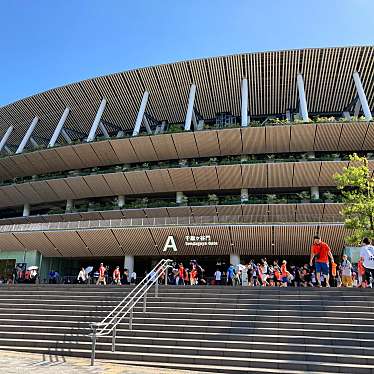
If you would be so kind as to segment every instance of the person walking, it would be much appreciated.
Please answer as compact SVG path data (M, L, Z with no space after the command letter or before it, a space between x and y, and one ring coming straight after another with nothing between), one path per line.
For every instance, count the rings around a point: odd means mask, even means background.
M117 285L121 285L121 275L119 266L116 266L115 270L113 272L113 283Z
M370 241L367 237L365 238L364 238L362 242L362 246L360 252L360 258L362 261L365 272L363 279L365 283L366 287L368 287L372 288L372 284L374 276L374 249L373 245L371 245Z
M331 260L331 262L335 262L329 246L324 242L321 239L318 235L314 236L314 241L311 249L310 262L310 266L313 266L313 259L315 259L315 266L317 282L317 287L322 287L321 280L321 273L326 281L326 287L330 287L329 280L329 257Z
M288 280L289 272L287 270L287 261L285 260L282 261L281 270L281 283L282 281L281 287L287 287L288 285Z
M106 269L103 264L104 263L100 263L100 265L98 273L98 279L96 285L102 284L106 285L106 281L105 276Z
M185 285L185 280L184 282L185 276L185 269L182 262L181 264L180 262L178 269L178 281L177 285Z
M340 266L342 281L342 286L345 287L352 287L353 283L352 282L352 265L348 258L346 254L345 254L342 256L343 260Z

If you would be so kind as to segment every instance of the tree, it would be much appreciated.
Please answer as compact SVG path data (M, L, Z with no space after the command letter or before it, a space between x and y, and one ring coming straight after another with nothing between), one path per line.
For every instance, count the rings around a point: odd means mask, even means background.
M337 187L342 193L344 206L341 211L344 221L346 227L353 230L352 234L346 238L348 244L358 245L363 237L374 238L374 179L371 175L372 173L369 168L367 158L360 157L355 153L350 156L350 163L348 167L344 168L342 172L333 175L337 183Z

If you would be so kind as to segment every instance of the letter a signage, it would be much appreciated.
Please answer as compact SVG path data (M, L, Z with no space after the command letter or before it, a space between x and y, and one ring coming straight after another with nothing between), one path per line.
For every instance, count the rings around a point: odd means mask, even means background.
M175 241L173 236L168 236L167 240L166 241L165 245L163 249L164 252L168 250L168 249L172 249L175 253L177 250L177 249Z

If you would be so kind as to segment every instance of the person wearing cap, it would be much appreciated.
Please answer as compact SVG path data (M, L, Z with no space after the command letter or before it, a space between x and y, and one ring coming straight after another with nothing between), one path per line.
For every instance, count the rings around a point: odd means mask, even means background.
M102 283L105 285L106 285L105 273L106 269L103 264L104 263L100 263L99 272L98 270L99 274L98 279L96 285L98 285Z
M312 248L311 246L310 266L313 266L313 259L315 259L315 266L317 282L317 287L322 287L321 282L321 273L323 276L326 281L326 287L330 287L329 280L329 259L331 259L331 262L335 262L329 246L324 242L321 239L317 234L314 238Z
M113 283L119 285L121 285L121 275L119 266L116 266L115 270L113 272Z
M353 286L352 273L352 265L348 258L346 254L342 254L344 255L342 256L343 260L340 266L341 273L342 279L342 286L345 287L351 287Z

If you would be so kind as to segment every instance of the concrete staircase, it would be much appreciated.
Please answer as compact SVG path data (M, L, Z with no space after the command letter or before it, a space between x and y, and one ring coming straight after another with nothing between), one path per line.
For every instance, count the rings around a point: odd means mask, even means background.
M116 352L111 352L111 337L98 338L96 357L133 364L196 370L219 373L374 373L374 289L302 289L207 287L161 287L159 300L152 293L147 297L147 313L142 313L142 304L137 307L134 314L133 331L128 331L128 322L124 321L117 330ZM0 287L0 349L90 357L91 347L89 322L99 321L128 293L129 287L111 287L52 285L17 285Z

